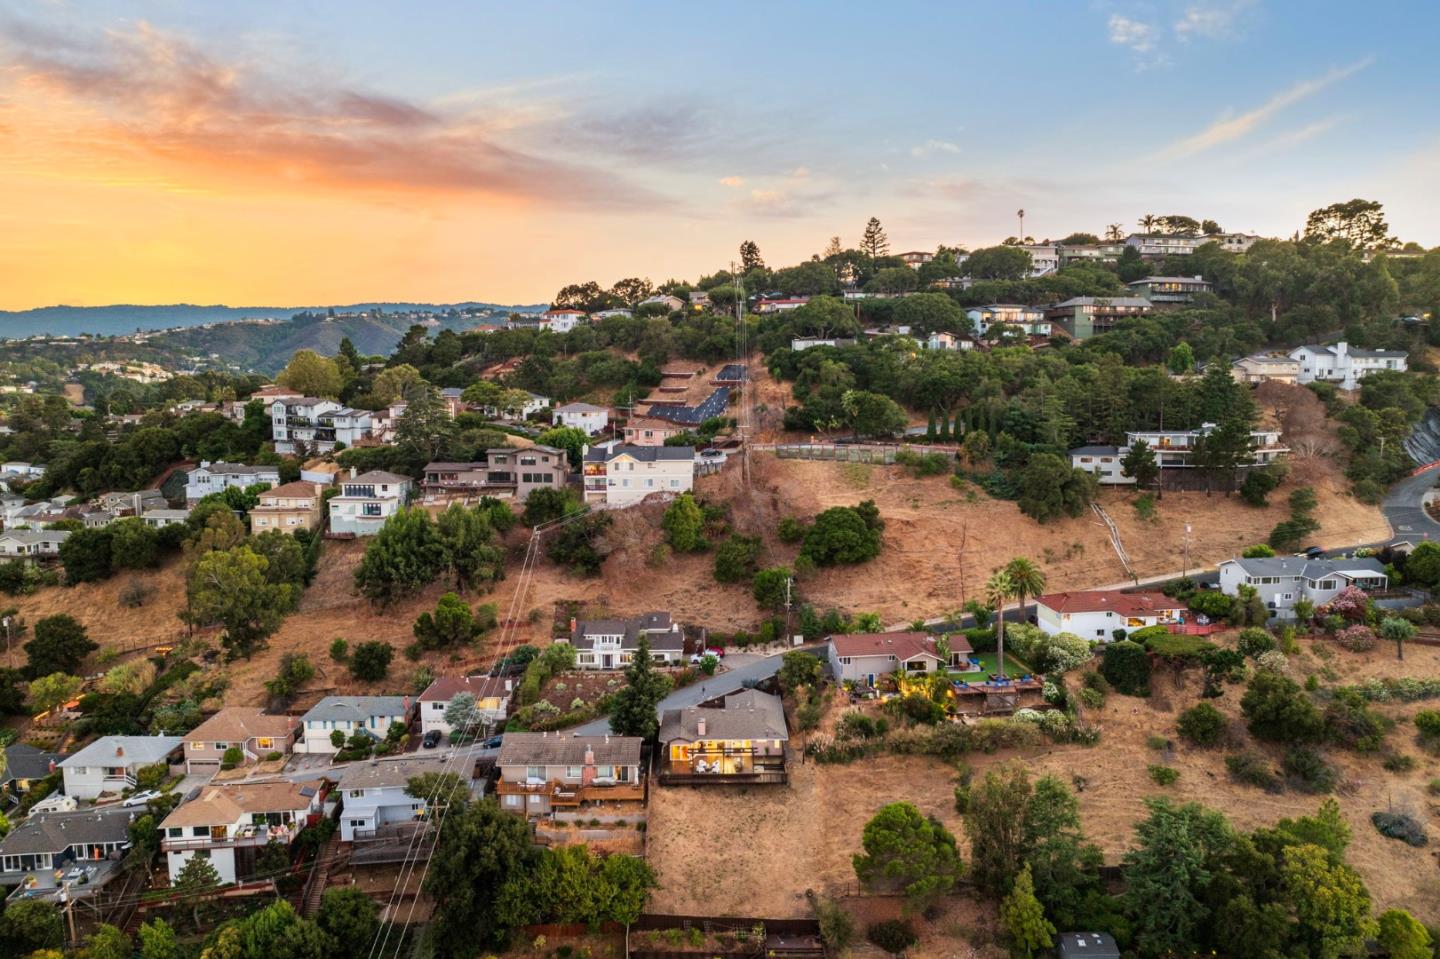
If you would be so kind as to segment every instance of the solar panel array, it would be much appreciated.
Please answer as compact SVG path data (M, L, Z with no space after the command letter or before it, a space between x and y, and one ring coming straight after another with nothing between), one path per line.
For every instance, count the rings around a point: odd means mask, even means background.
M713 391L704 401L694 406L671 403L653 403L645 415L682 425L698 425L706 420L723 415L728 407L730 388L723 386Z
M743 382L746 378L747 372L745 364L735 364L731 363L724 366L714 377L714 381L735 382Z

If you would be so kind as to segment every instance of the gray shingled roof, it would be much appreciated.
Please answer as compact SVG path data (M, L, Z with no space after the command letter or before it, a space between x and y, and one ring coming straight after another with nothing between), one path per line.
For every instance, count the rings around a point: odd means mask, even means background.
M339 779L339 789L345 791L356 789L378 788L405 785L410 779L426 773L439 773L458 770L447 769L447 762L443 757L425 758L381 759L349 764Z
M733 740L789 740L781 698L749 688L725 697L722 706L697 706L664 711L658 740L663 743L678 741L693 742L700 739ZM706 725L704 735L699 734L698 724L703 719Z
M569 736L562 732L546 733L520 733L510 732L505 734L497 761L498 766L555 765L581 765L585 763L587 750L592 752L593 764L634 766L640 763L643 739L639 737L603 736Z
M648 637L652 651L684 651L684 633L674 628L671 616L668 612L650 612L628 619L613 618L578 621L570 637L570 644L578 650L590 650L594 648L593 636L623 634L621 649L632 650L637 646L641 630L651 633Z
M1384 566L1376 559L1371 557L1348 559L1309 559L1302 557L1258 557L1254 558L1239 558L1234 560L1249 576L1302 576L1308 579L1318 579L1328 575L1348 573L1366 573L1384 576Z
M694 459L695 451L693 447L685 446L643 446L620 444L607 448L593 448L587 451L585 458L586 462L607 462L622 454L631 456L635 460L643 462L670 461L689 461Z
M304 721L365 721L374 716L400 716L406 712L406 698L398 696L362 696L348 697L330 696L322 699L302 717Z
M163 760L183 743L183 738L178 736L127 736L114 735L102 737L60 763L65 768L109 765L152 764Z
M1132 297L1126 296L1104 297L1081 296L1071 298L1055 304L1053 308L1061 308L1077 306L1102 305L1125 307L1152 307L1151 301L1143 297Z
M1113 456L1119 454L1119 447L1111 445L1085 445L1069 450L1069 455L1074 456Z
M138 810L117 806L80 811L33 814L17 826L0 844L0 855L14 855L61 852L69 846L77 844L122 842L128 840L128 827Z
M44 778L48 773L51 760L58 764L67 757L62 754L49 753L27 744L17 743L6 747L5 754L7 767L5 773L0 776L0 781L20 779L27 780Z

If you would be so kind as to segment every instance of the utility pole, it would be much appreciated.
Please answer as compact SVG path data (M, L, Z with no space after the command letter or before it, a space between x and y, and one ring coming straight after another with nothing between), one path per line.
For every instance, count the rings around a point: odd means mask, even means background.
M1184 559L1184 565L1182 569L1182 578L1188 578L1189 553L1190 537L1192 529L1191 524L1187 522L1184 527L1183 551Z
M785 635L785 641L786 645L790 645L793 641L792 637L793 633L792 618L791 614L792 610L792 592L793 576L787 576L785 583L786 634Z
M1019 239L1022 246L1025 242L1025 237L1024 224L1025 210L1022 208L1017 211L1017 215L1019 219Z

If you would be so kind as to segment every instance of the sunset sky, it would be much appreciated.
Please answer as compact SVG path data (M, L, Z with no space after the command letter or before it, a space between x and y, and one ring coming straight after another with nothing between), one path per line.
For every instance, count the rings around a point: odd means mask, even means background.
M1440 245L1440 106L1432 67L1440 4L1279 3L1274 0L1017 3L666 3L48 2L0 3L0 307L180 302L294 306L382 300L542 302L570 281L690 277L725 267L742 239L754 239L772 266L807 258L836 233L853 246L867 217L881 218L896 250L992 244L1016 231L1015 209L1025 207L1027 233L1053 238L1157 212L1215 218L1227 229L1289 236L1312 208L1357 196L1381 200L1400 239Z

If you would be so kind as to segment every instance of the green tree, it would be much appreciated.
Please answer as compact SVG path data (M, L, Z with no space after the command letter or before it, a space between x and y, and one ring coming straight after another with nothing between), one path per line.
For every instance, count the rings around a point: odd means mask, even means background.
M913 804L897 801L882 807L866 825L862 835L863 852L853 855L852 864L858 878L867 886L891 886L904 893L906 911L923 911L954 888L963 871L954 837L937 821L925 818Z
M444 722L450 727L452 739L458 735L472 734L480 729L482 725L481 714L477 707L475 695L467 692L461 692L454 695L448 702L443 714Z
M33 678L56 673L79 673L87 655L100 647L89 638L87 629L70 615L61 613L45 617L36 622L33 628L33 638L23 646L27 656L26 674Z
M415 622L412 630L418 645L425 650L443 649L466 644L472 641L478 633L478 626L468 604L454 592L444 594L440 597L433 612L422 612Z
M131 938L120 929L112 925L102 923L86 939L85 953L86 959L132 959L135 951Z
M877 217L870 217L865 226L859 248L869 259L873 263L877 259L888 254L889 248L888 236Z
M80 529L72 532L59 546L59 557L64 567L67 584L98 581L108 578L113 573L112 554L112 532L107 528Z
M1030 865L1026 864L1016 878L1012 890L1001 904L1001 920L1010 939L1012 955L1023 959L1030 959L1051 947L1056 928L1046 917L1043 907L1035 895Z
M1339 240L1358 250L1378 249L1393 245L1381 203L1357 198L1312 211L1307 217L1304 238L1307 242L1324 243Z
M1149 658L1144 647L1128 639L1108 644L1102 654L1101 674L1120 694L1136 696L1148 696L1150 691L1150 667Z
M972 784L966 818L966 833L970 838L970 869L975 885L986 895L997 898L1009 893L1025 861L1025 810L1032 793L1030 778L1024 766L1018 763L1010 763L988 772L978 784Z
M1138 488L1144 489L1156 484L1160 474L1160 469L1153 451L1145 440L1137 439L1126 451L1121 460L1122 474L1135 480Z
M762 544L759 537L749 537L736 534L729 537L716 550L713 575L718 582L729 583L741 582L753 578Z
M130 823L127 830L131 846L124 861L125 868L133 870L143 870L148 878L153 878L153 866L160 849L161 837L156 818L151 813L138 817Z
M977 280L1007 280L1016 281L1024 279L1032 270L1032 255L1017 246L1001 246L977 249L971 252L964 265L968 274Z
M158 917L142 924L139 929L140 959L181 959L182 954L174 930L163 918Z
M667 508L661 521L666 540L675 551L683 553L699 551L705 548L708 544L704 534L704 515L691 493L682 493Z
M1019 495L1018 504L1022 512L1041 523L1064 516L1080 516L1089 506L1095 491L1095 478L1091 473L1073 467L1053 453L1036 453L1019 474Z
M418 591L435 580L444 571L447 561L447 550L436 525L422 507L408 507L400 510L385 522L376 536L371 539L356 570L355 579L357 589L372 602L382 606Z
M1179 375L1188 373L1193 370L1195 363L1194 352L1188 343L1182 340L1171 349L1167 362L1167 366L1170 372Z
M279 384L307 396L334 399L338 397L343 386L343 382L338 364L333 360L306 348L296 352L277 378Z
M893 400L882 394L858 390L847 390L841 396L841 408L854 435L875 438L888 438L900 435L908 425L908 417L903 409Z
M467 507L456 502L436 517L436 533L444 552L445 562L455 575L457 587L467 589L474 585L496 582L504 577L504 549L496 540L491 510L484 507Z
M1415 636L1417 629L1415 625L1404 619L1398 617L1388 616L1381 621L1378 631L1381 638L1396 643L1397 659L1404 660L1404 644Z
M1241 700L1241 708L1248 721L1249 731L1258 738L1279 743L1303 743L1317 741L1324 733L1324 720L1319 710L1298 684L1279 673L1267 670L1259 670L1253 675Z
M1014 557L1002 567L1016 596L1017 605L1023 613L1027 597L1032 598L1043 594L1046 584L1045 573L1031 560L1025 557Z
M509 943L514 927L501 920L501 894L509 877L532 873L541 855L531 841L530 829L523 818L501 810L493 800L483 800L450 810L445 818L423 887L435 904L433 919L436 946L447 955L470 956L480 948L503 950Z
M1165 798L1145 799L1149 815L1136 826L1136 845L1124 856L1124 871L1127 887L1125 895L1133 915L1135 944L1143 955L1188 955L1198 951L1201 936L1211 916L1205 896L1215 876L1217 861L1233 844L1233 834L1223 815L1191 802L1177 807Z
M193 854L187 859L182 867L172 879L172 884L177 894L190 902L194 924L198 929L201 924L201 909L221 884L220 875L208 859Z
M1434 954L1431 934L1424 926L1406 911L1399 909L1390 909L1380 916L1378 922L1378 940L1385 953L1392 959L1432 959Z
M1226 721L1223 714L1208 702L1202 702L1184 711L1177 718L1177 731L1182 738L1195 745L1205 747L1218 745L1225 737Z
M585 447L589 445L591 439L584 430L574 427L561 427L552 428L540 434L535 440L538 444L565 451L572 469L580 468Z
M1002 678L1005 674L1004 633L1004 607L1016 593L1015 584L1005 569L1001 568L992 573L983 586L987 603L995 610L997 622L996 626L998 673Z
M1310 955L1331 959L1343 956L1363 954L1366 940L1378 932L1378 925L1371 916L1371 899L1359 875L1346 864L1333 862L1325 849L1309 844L1303 844L1286 849L1280 869L1281 888L1287 901L1293 906L1301 937L1307 944Z
M375 405L385 407L395 403L403 397L418 384L423 383L424 379L419 370L406 362L384 369L375 376L370 392L371 399Z
M0 919L0 951L9 956L21 956L46 946L65 942L65 936L60 910L51 902L40 900L21 900L8 905Z
M777 680L782 690L788 694L795 695L797 690L816 687L822 679L824 668L821 659L806 651L792 650L783 655L781 665L777 673Z
M112 569L143 569L155 566L159 560L160 550L159 532L137 517L127 517L115 521L107 527L111 534Z
M32 680L29 686L29 696L31 708L37 712L42 712L53 708L74 698L84 686L84 679L61 672L55 672Z
M800 553L819 566L860 563L874 558L880 551L883 525L876 520L868 521L861 509L841 506L830 508L820 513L805 534Z
M205 553L192 567L187 585L190 622L201 624L217 623L226 631L222 641L232 658L250 656L257 645L276 630L298 597L299 588L293 583L271 583L267 575L269 565L267 560L246 545Z
M315 676L315 670L305 653L287 653L282 656L276 676L265 683L265 687L271 695L281 699L290 699Z
M747 240L740 244L739 252L742 272L748 273L756 269L764 269L765 265L758 246L754 241Z
M420 460L430 461L436 459L450 442L455 430L455 424L436 388L422 381L411 387L406 394L406 408L396 421L395 446Z
M316 919L318 925L328 938L328 955L333 959L355 959L370 948L380 925L378 908L372 899L360 889L338 887L325 890Z
M652 739L659 733L658 704L670 692L671 684L669 679L655 670L648 639L642 635L638 641L630 662L624 671L625 685L614 694L610 715L610 728L618 735Z
M532 527L556 520L580 509L581 504L572 491L565 489L542 487L531 491L526 499L522 520L524 525Z
M786 566L775 566L756 572L752 579L752 596L762 609L777 611L784 609L791 590L789 586L793 572Z
M368 641L357 644L352 651L349 662L349 669L352 677L361 682L378 682L386 677L395 649L388 643L380 641Z

